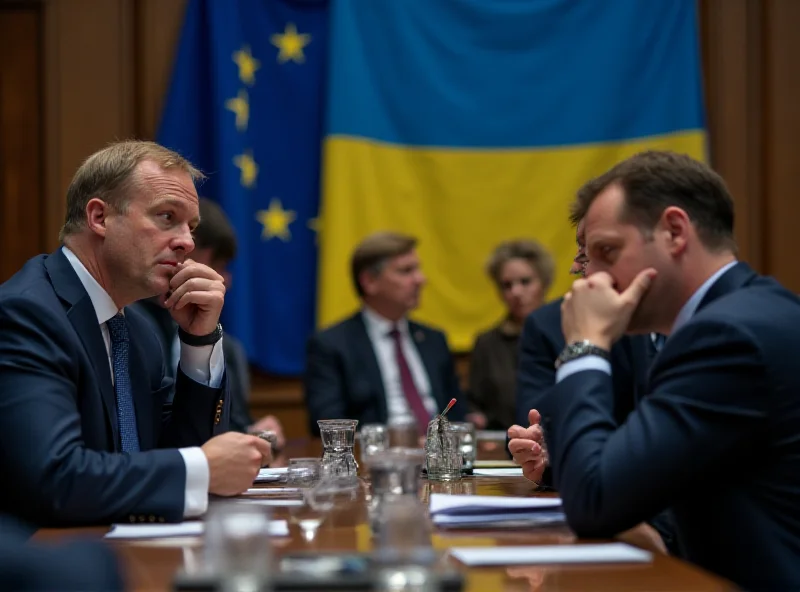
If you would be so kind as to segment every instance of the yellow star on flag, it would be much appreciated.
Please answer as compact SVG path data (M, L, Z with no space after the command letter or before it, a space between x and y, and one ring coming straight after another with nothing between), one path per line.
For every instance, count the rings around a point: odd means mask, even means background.
M240 181L243 186L247 188L252 188L255 184L259 169L257 164L254 160L250 151L246 151L245 153L235 156L233 159L235 166L240 169Z
M238 67L240 80L245 84L249 86L253 85L255 81L255 73L260 67L260 61L253 57L249 46L245 45L239 50L232 54L232 58Z
M225 103L225 108L231 111L235 114L235 124L238 131L246 131L249 119L249 101L247 92L245 89L241 89L236 97L227 99Z
M270 42L280 50L277 59L278 63L283 64L290 60L298 63L302 63L306 60L303 51L304 47L310 43L312 39L311 34L298 34L295 24L290 22L286 26L283 34L276 33L270 36Z
M296 219L296 212L289 210L284 210L279 199L273 198L270 202L269 206L267 210L260 210L256 212L256 218L263 226L261 238L267 240L277 237L284 241L289 241L292 237L288 226Z

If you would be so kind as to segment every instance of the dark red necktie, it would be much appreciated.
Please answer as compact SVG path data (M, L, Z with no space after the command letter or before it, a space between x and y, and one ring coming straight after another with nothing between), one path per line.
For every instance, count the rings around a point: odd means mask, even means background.
M395 327L390 332L390 336L394 339L395 355L399 371L401 382L403 392L410 408L417 420L421 434L425 434L427 430L427 426L430 419L430 414L425 407L420 394L413 380L412 374L402 348L401 341L402 337L400 331Z

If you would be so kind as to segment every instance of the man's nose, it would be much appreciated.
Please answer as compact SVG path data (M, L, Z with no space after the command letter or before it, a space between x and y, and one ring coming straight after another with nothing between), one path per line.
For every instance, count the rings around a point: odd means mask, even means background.
M185 255L190 253L195 249L195 245L191 230L189 226L185 225L179 235L174 238L171 246L174 251L183 251Z

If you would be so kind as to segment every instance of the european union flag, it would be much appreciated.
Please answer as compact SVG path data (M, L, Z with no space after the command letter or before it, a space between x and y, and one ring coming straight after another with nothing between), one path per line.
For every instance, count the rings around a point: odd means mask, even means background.
M233 283L226 296L223 320L226 329L242 341L251 361L267 372L292 375L303 373L306 338L314 328L316 270L316 217L318 212L321 139L327 40L328 9L326 0L191 0L188 4L172 81L158 136L159 142L185 155L209 177L198 193L218 202L228 214L237 231L240 250L232 267Z

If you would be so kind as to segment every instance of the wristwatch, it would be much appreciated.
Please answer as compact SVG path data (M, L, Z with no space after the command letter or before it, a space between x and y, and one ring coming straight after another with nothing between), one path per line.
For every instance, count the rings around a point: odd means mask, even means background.
M188 333L179 327L178 332L181 342L191 346L201 346L212 345L216 343L221 339L223 334L222 326L219 322L214 331L205 335L199 336Z
M563 364L576 359L588 356L598 356L610 362L610 352L607 350L593 344L587 340L574 342L567 345L558 357L555 363L556 370Z

